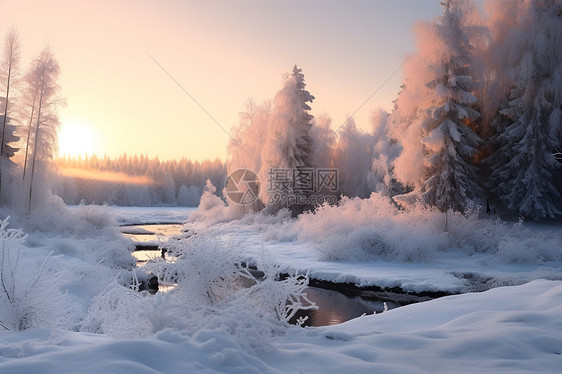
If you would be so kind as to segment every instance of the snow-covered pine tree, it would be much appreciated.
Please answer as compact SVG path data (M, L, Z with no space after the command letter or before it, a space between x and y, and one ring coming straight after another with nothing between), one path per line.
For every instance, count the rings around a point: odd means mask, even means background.
M312 121L314 117L308 112L312 109L308 104L316 98L307 91L302 70L295 65L292 72L287 78L282 89L277 92L273 102L273 108L268 125L268 136L267 143L262 150L260 177L264 181L269 178L267 174L270 168L285 169L290 171L314 166L312 162L314 148L311 133ZM294 215L308 207L296 205L289 206ZM290 185L282 191L277 191L287 196L293 195L294 191ZM261 197L266 205L279 205L270 203L268 194L266 193Z
M19 149L13 146L20 140L20 137L16 135L17 126L11 124L11 118L8 117L6 121L4 122L5 115L0 115L0 121L5 123L3 141L4 143L1 157L2 156L4 159L5 166L6 164L8 168L15 166L15 163L11 160Z
M313 117L309 112L311 109L309 105L316 98L305 89L304 75L301 69L295 65L291 74L287 78L282 89L278 91L274 99L274 104L269 126L270 130L270 143L267 152L266 161L273 167L295 168L312 166L312 139L310 135Z
M562 67L562 31L561 2L528 0L522 10L525 14L521 16L521 26L512 32L509 59L506 63L508 67L508 74L513 86L507 106L501 109L499 115L492 124L497 134L494 143L496 151L488 160L492 170L489 180L489 184L492 194L503 209L515 214L535 220L562 216L561 192L560 187L556 185L556 178L560 176L561 165L555 160L554 153L561 147Z
M16 127L14 124L10 124L10 120L13 118L14 108L13 92L18 82L20 54L20 45L18 35L16 29L12 28L6 36L2 58L0 62L0 91L3 97L0 97L1 108L0 123L0 204L2 203L4 194L3 191L3 186L10 175L10 170L13 170L14 163L10 160L19 149L10 146L21 138L15 135Z
M421 119L424 153L425 174L420 192L422 200L444 211L450 209L464 211L469 200L480 196L481 190L478 181L478 170L473 161L481 140L474 131L481 114L477 111L477 98L471 93L477 85L471 76L470 66L471 62L471 47L468 35L462 23L463 13L457 2L446 1L440 4L444 7L444 14L435 26L435 34L443 45L443 52L439 60L431 66L432 78L426 85L431 98L429 107L425 109Z

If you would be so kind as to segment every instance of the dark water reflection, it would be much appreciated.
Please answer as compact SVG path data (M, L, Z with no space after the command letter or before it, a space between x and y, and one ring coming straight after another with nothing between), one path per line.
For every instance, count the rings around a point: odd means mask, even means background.
M321 288L309 287L306 292L310 300L315 302L319 309L315 310L299 312L295 317L292 322L296 321L296 318L303 316L308 316L308 320L304 324L304 326L322 326L338 324L360 316L364 314L371 314L383 312L385 307L383 301L366 299L359 297L349 297L337 291L322 289ZM400 306L390 301L386 302L388 309L392 309Z

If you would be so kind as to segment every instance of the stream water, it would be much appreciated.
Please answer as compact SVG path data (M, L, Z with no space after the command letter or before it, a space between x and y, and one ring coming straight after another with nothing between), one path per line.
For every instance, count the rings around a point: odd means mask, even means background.
M340 292L328 289L313 287L308 287L306 292L310 300L318 306L318 310L304 311L300 312L294 319L303 316L309 317L304 324L306 326L321 326L338 324L360 316L366 314L380 313L385 310L385 305L383 301L374 299L369 299L358 297L350 297ZM161 240L166 240L166 238L181 233L182 224L144 224L142 225L121 226L121 231L123 235L134 240L137 244L137 248L152 248L152 250L136 250L133 254L141 266L152 259L161 256L161 251L155 250ZM400 305L390 302L386 302L386 308L392 309ZM171 286L160 286L161 291Z

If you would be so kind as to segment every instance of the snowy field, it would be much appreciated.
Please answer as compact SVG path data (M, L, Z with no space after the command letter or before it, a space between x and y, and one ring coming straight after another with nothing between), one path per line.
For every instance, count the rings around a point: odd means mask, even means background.
M113 339L102 335L43 329L2 333L0 344L0 373L41 373L48 374L77 373L133 373L137 374L170 373L371 373L559 373L562 361L562 283L542 280L520 286L499 288L482 293L448 297L392 310L378 315L362 317L337 326L317 328L288 328L285 334L276 338L271 349L261 353L248 353L231 335L220 329L202 330L191 336L176 330L167 329L141 339Z
M29 232L18 253L22 254L13 274L46 274L32 288L29 281L16 282L20 294L29 297L12 310L3 305L0 316L15 316L29 310L29 318L0 319L9 329L0 332L0 373L317 373L454 373L559 373L562 362L562 300L560 229L555 225L543 226L494 222L451 215L447 234L440 225L442 214L429 211L409 215L384 215L385 203L376 199L344 201L337 212L326 206L316 214L293 219L282 213L277 216L250 215L236 221L225 207L209 196L199 211L182 208L152 208L76 207L63 214L51 232L44 226L23 228ZM463 293L472 289L492 289L484 292L460 294L390 310L381 314L365 316L335 326L303 328L272 321L265 302L284 292L275 281L258 285L254 293L233 288L236 298L201 308L209 274L222 266L228 272L228 260L247 260L276 272L309 273L309 277L361 285L398 286L411 291L440 290ZM188 276L183 290L151 296L122 286L135 272L131 255L132 243L120 235L117 225L181 222L187 220L185 227L197 232L174 269L191 274L199 270L208 271L192 279ZM3 243L12 249L10 239L3 233ZM28 324L23 332L14 327L23 322ZM155 262L152 269L157 270L163 263ZM506 254L509 244L514 253Z

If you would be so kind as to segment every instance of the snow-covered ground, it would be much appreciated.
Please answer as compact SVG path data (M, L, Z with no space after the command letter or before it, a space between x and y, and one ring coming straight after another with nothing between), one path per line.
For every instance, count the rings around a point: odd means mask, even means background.
M281 271L307 273L313 278L340 283L348 282L360 286L400 287L406 291L442 291L453 293L484 290L505 285L518 285L537 279L562 280L562 224L509 223L473 215L464 216L450 212L447 218L440 212L424 209L407 213L399 210L387 199L374 194L370 199L343 199L338 207L325 206L315 213L301 216L297 221L282 212L275 217L258 214L245 216L238 220L223 222L229 211L220 212L216 203L208 212L200 211L190 217L185 227L222 240L225 246L241 248L246 261L253 262L264 256L279 265ZM208 195L203 197L202 203L214 198Z
M280 271L291 273L295 271L308 274L312 278L339 283L351 283L361 286L400 287L406 291L420 292L425 291L465 292L469 290L481 290L504 285L522 284L538 278L562 279L562 262L543 262L531 263L505 262L488 253L480 253L469 255L461 251L451 251L429 261L419 262L398 262L376 259L356 259L352 257L338 261L323 259L323 250L318 244L298 241L279 242L265 240L263 231L255 227L228 223L216 225L212 235L222 238L227 245L236 245L242 247L247 261L252 262L265 255L281 266Z
M56 330L36 329L20 332L5 332L0 335L0 373L28 373L58 374L67 373L246 373L452 373L559 373L562 361L562 282L539 280L520 286L496 288L487 292L452 296L396 309L376 315L362 317L340 325L320 328L289 328L283 336L277 337L269 351L258 353L250 353L244 350L233 337L221 329L202 330L191 336L176 330L166 329L146 338L117 340L101 335Z
M485 220L451 217L447 233L438 225L440 216L434 212L420 212L415 216L383 215L384 203L371 201L351 201L335 211L330 208L296 220L283 216L252 215L235 221L216 204L208 216L203 209L189 219L191 211L183 208L152 208L76 207L49 230L49 221L30 231L21 248L21 257L12 274L29 276L16 284L27 302L12 303L25 309L0 308L0 321L10 329L0 329L0 373L311 373L452 373L559 373L562 362L562 299L560 227L556 225L491 224ZM267 307L244 298L255 294L264 301L283 290L264 287L253 292L234 290L240 299L227 299L224 307L199 308L197 297L206 292L209 272L221 266L229 273L231 257L261 264L276 263L275 271L306 272L314 278L365 285L399 286L412 291L434 290L461 291L496 287L485 292L460 294L390 310L380 314L361 317L335 326L303 328L267 321ZM175 269L189 275L203 268L199 277L188 279L184 291L150 296L120 285L134 274L128 254L132 242L121 238L116 224L170 223L187 220L187 227L198 233ZM2 318L23 312L32 311L29 328L18 332L12 320ZM4 234L3 244L14 254L13 241ZM45 275L38 284L32 284L34 272ZM406 242L408 231L414 238Z
M182 207L128 207L108 206L107 209L114 215L117 222L121 225L163 224L174 223L182 223L189 217L190 213L198 208Z

